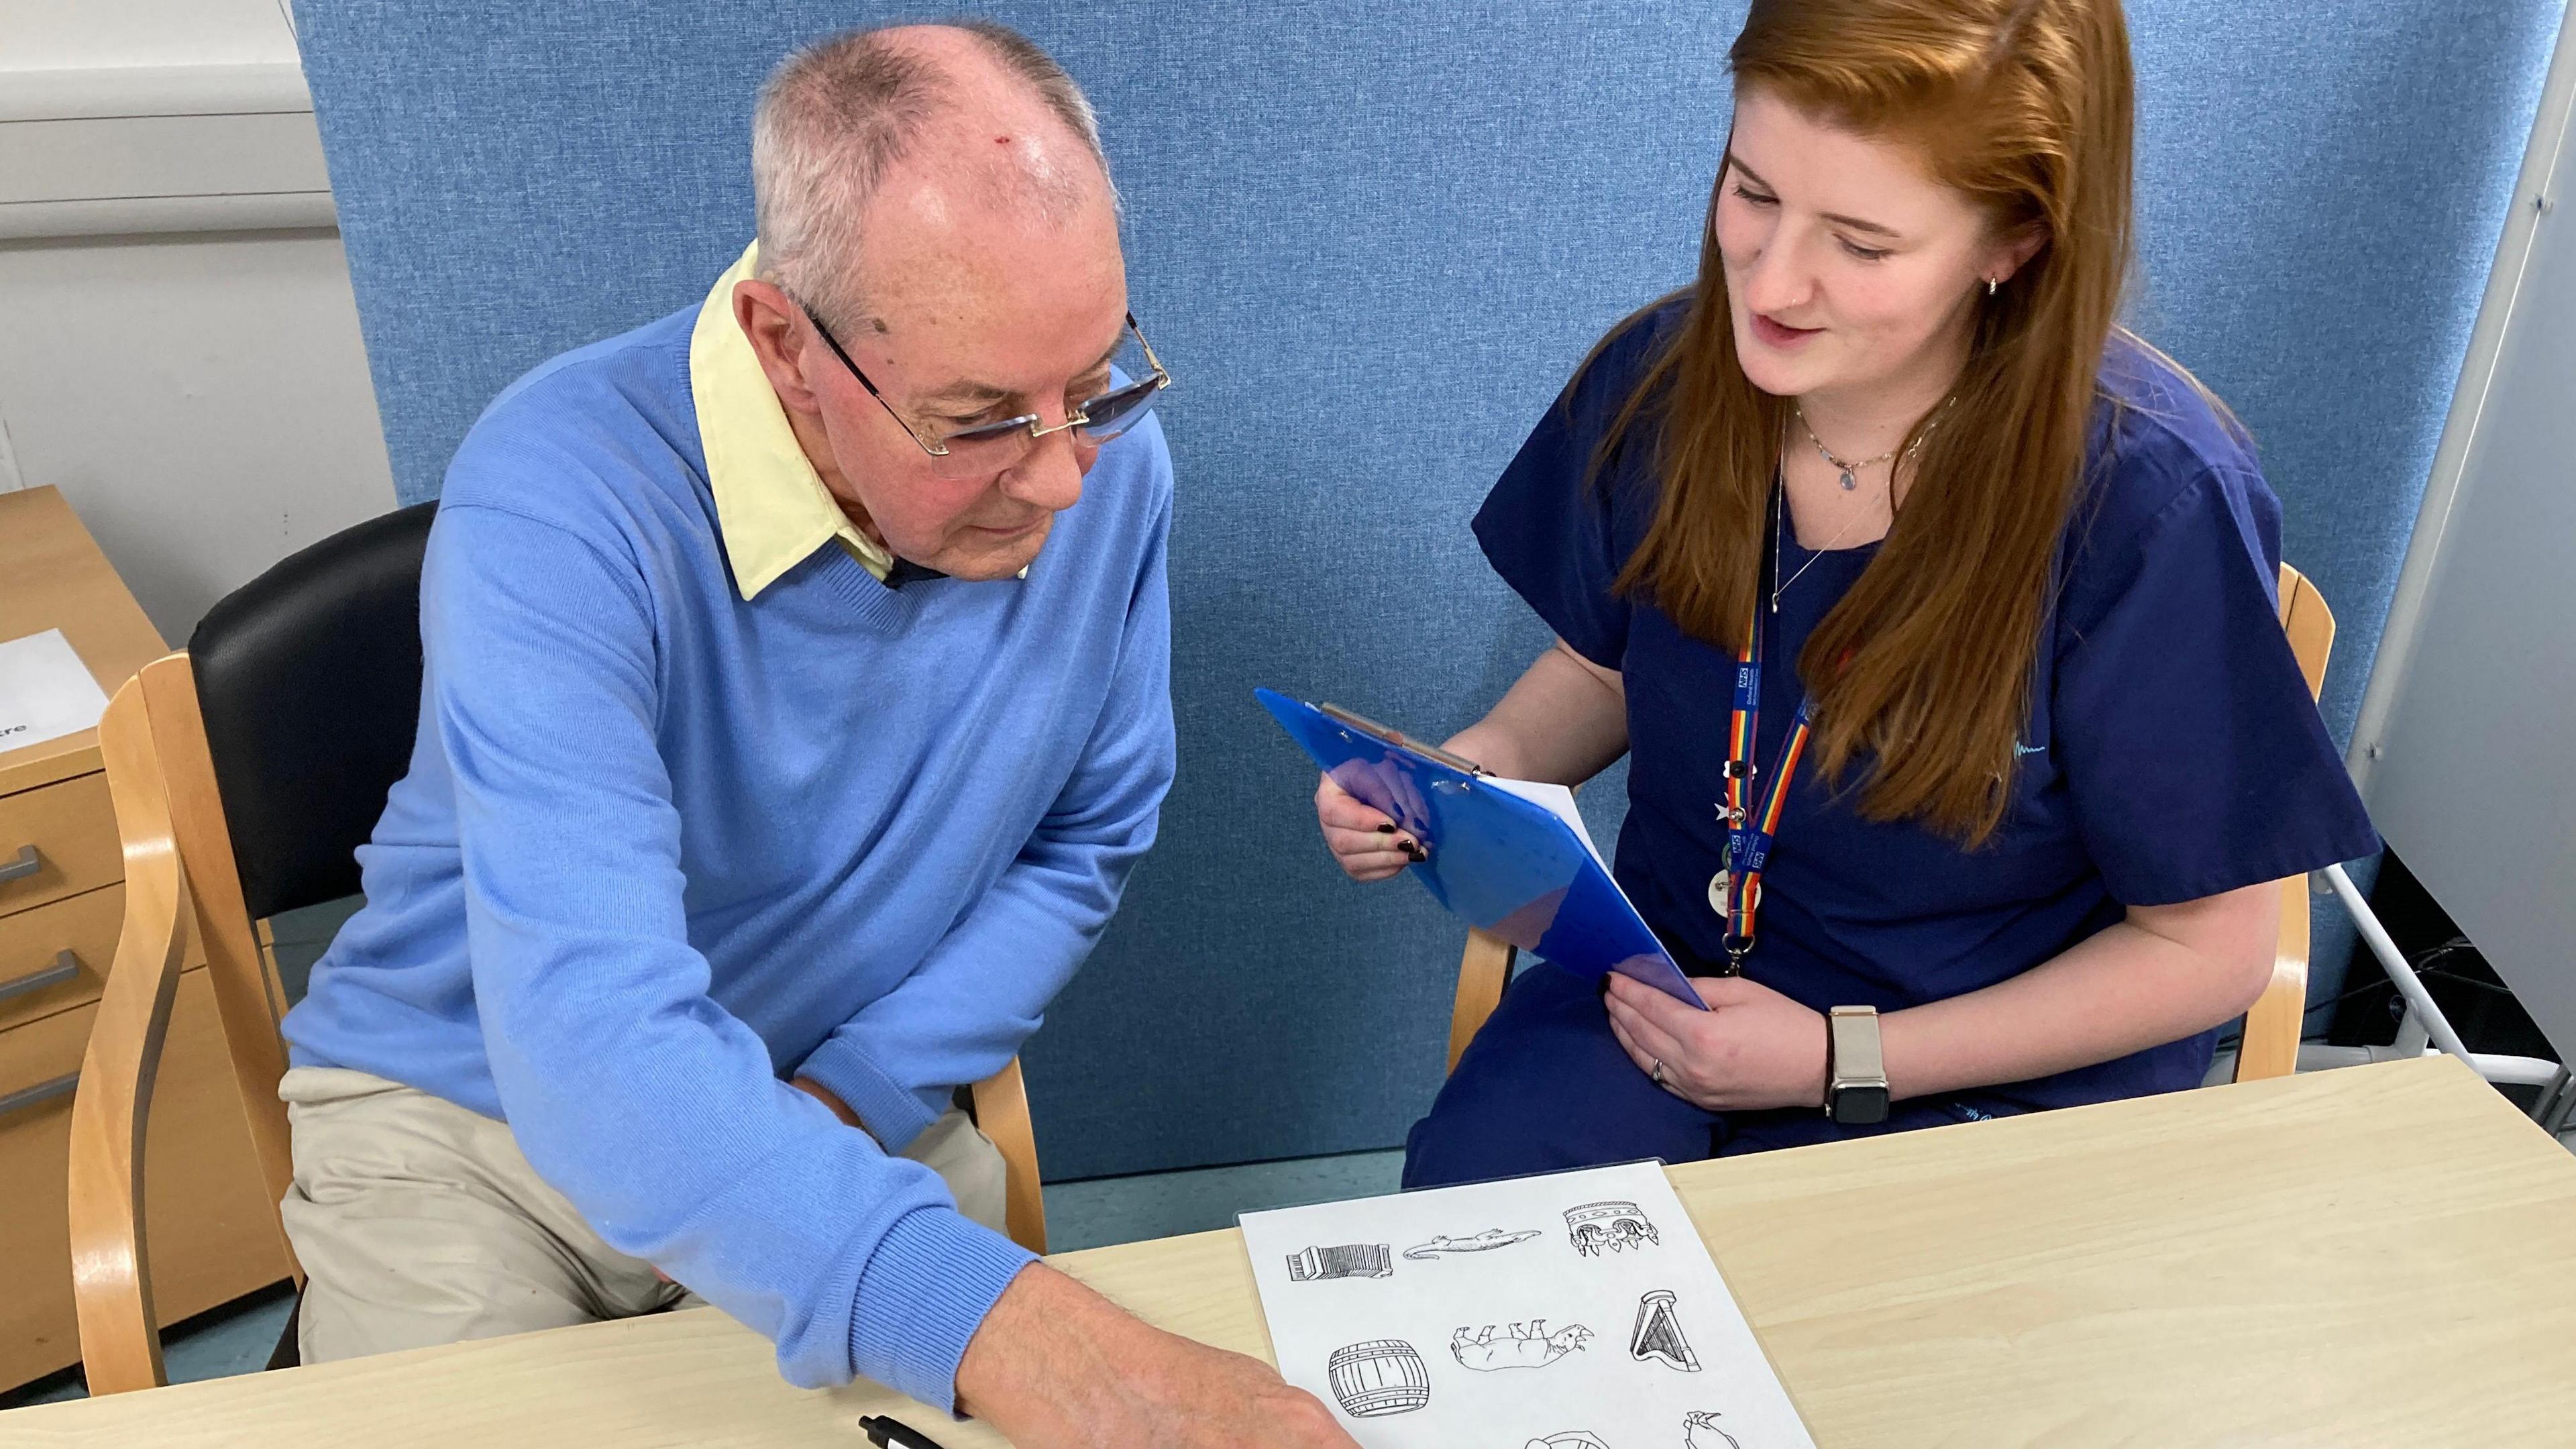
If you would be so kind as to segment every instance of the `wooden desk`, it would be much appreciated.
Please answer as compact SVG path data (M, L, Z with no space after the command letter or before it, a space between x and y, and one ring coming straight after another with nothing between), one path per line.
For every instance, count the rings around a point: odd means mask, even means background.
M1870 1446L2303 1446L2556 1445L2576 1440L2576 1161L2466 1070L2444 1059L2363 1068L1681 1168L1674 1181L1824 1449ZM710 1310L571 1329L0 1414L0 1445L541 1446L860 1446L856 1415L906 1405L881 1388L799 1392L777 1380L768 1344ZM1053 1261L1155 1322L1206 1341L1266 1356L1267 1342L1239 1233L1227 1231L1064 1255ZM1001 1444L981 1426L944 1426L912 1410L954 1449Z

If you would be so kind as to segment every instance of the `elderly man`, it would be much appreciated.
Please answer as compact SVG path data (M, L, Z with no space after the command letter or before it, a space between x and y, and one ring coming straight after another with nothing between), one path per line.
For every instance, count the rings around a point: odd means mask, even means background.
M309 1279L300 1332L311 1361L658 1310L697 1293L774 1340L782 1373L804 1386L868 1375L935 1405L979 1413L1023 1445L1349 1445L1326 1411L1258 1363L1145 1328L1002 1237L999 1155L951 1105L953 1089L1001 1068L1088 951L1152 833L1173 766L1164 567L1171 468L1148 411L1164 378L1128 311L1115 201L1088 104L1056 64L1012 32L977 24L844 35L791 58L765 88L754 124L758 241L697 307L551 361L501 394L451 465L421 587L426 683L416 755L362 857L367 895L287 1022L296 1179L284 1217Z

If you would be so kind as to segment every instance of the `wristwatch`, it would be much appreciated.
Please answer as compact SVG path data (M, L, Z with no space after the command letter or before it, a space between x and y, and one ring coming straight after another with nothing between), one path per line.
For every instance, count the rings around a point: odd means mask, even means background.
M1874 1125L1885 1121L1889 1113L1890 1091L1884 1068L1878 1011L1870 1006L1843 1006L1832 1008L1828 1016L1828 1079L1825 1107L1830 1120L1842 1125Z

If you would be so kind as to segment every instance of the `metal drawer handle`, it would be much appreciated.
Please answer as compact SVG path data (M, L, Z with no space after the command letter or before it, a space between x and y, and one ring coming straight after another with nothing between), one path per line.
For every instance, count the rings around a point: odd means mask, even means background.
M77 1087L80 1073L76 1070L61 1077L0 1096L0 1118L30 1107L72 1093Z
M0 1002L75 980L79 973L79 959L72 950L64 949L57 953L51 965L21 978L0 983Z
M15 858L0 866L0 885L32 877L43 869L43 858L36 845L30 844L21 848Z

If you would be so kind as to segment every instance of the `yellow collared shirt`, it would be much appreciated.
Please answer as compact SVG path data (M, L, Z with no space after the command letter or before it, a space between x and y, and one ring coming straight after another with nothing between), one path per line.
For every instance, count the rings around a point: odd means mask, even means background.
M837 540L881 582L890 576L895 560L889 551L860 530L828 490L794 434L780 402L732 312L734 284L757 275L756 241L713 285L699 313L690 344L691 388L723 543L741 597L747 602L826 543Z

